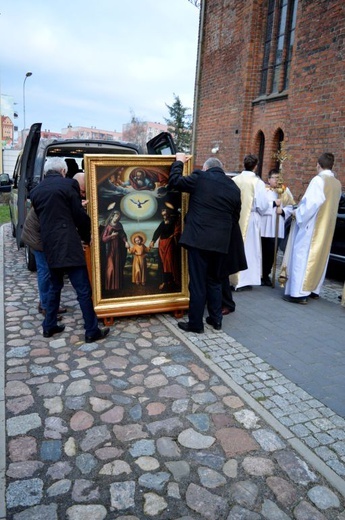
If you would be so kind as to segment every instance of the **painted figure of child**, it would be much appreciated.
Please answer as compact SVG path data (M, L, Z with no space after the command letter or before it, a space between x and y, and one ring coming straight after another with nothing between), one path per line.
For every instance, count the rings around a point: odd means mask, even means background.
M138 285L145 285L147 276L147 264L146 255L151 249L145 245L143 236L140 234L136 234L133 238L133 246L128 248L128 252L133 255L132 272L132 283Z

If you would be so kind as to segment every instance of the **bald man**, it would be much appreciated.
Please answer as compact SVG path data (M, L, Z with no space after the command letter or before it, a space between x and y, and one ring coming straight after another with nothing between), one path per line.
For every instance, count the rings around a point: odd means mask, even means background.
M79 185L81 198L82 198L82 204L85 209L88 202L86 199L85 182L85 173L83 172L77 172L73 177L73 179L77 180L77 181Z

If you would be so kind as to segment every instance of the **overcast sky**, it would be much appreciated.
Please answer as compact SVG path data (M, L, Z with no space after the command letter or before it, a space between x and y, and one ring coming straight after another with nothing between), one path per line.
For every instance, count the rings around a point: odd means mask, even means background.
M46 0L8 0L2 3L0 19L0 79L1 93L13 97L16 104L15 109L19 116L16 122L20 131L23 127L23 84L26 72L32 72L32 76L27 78L25 85L25 97L26 127L35 122L42 122L42 129L59 132L68 125L94 127L105 130L122 131L122 124L130 121L132 111L139 119L164 123L169 114L165 104L172 105L174 93L180 97L183 106L193 108L199 16L199 10L187 0L97 0L93 2L82 0L61 0L57 2Z

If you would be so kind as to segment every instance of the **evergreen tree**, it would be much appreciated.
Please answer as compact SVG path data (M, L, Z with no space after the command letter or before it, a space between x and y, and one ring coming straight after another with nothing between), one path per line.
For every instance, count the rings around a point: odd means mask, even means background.
M170 118L164 118L166 123L168 126L168 130L172 135L176 145L177 151L189 153L191 148L192 130L192 115L186 113L190 109L183 106L179 97L174 94L174 103L170 106L166 104L167 109L168 107Z

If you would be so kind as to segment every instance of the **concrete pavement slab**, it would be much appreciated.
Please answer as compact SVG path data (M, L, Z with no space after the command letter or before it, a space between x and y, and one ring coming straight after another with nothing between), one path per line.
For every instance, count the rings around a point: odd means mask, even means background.
M233 293L237 306L236 312L224 317L223 330L273 366L292 381L329 407L336 413L345 418L345 377L341 377L345 372L345 310L337 298L341 291L342 284L338 282L331 302L328 296L329 289L326 284L318 301L311 300L304 306L289 303L282 300L283 290L279 287L273 289L266 287L256 287L250 292ZM262 321L265 320L265 330L263 331Z

